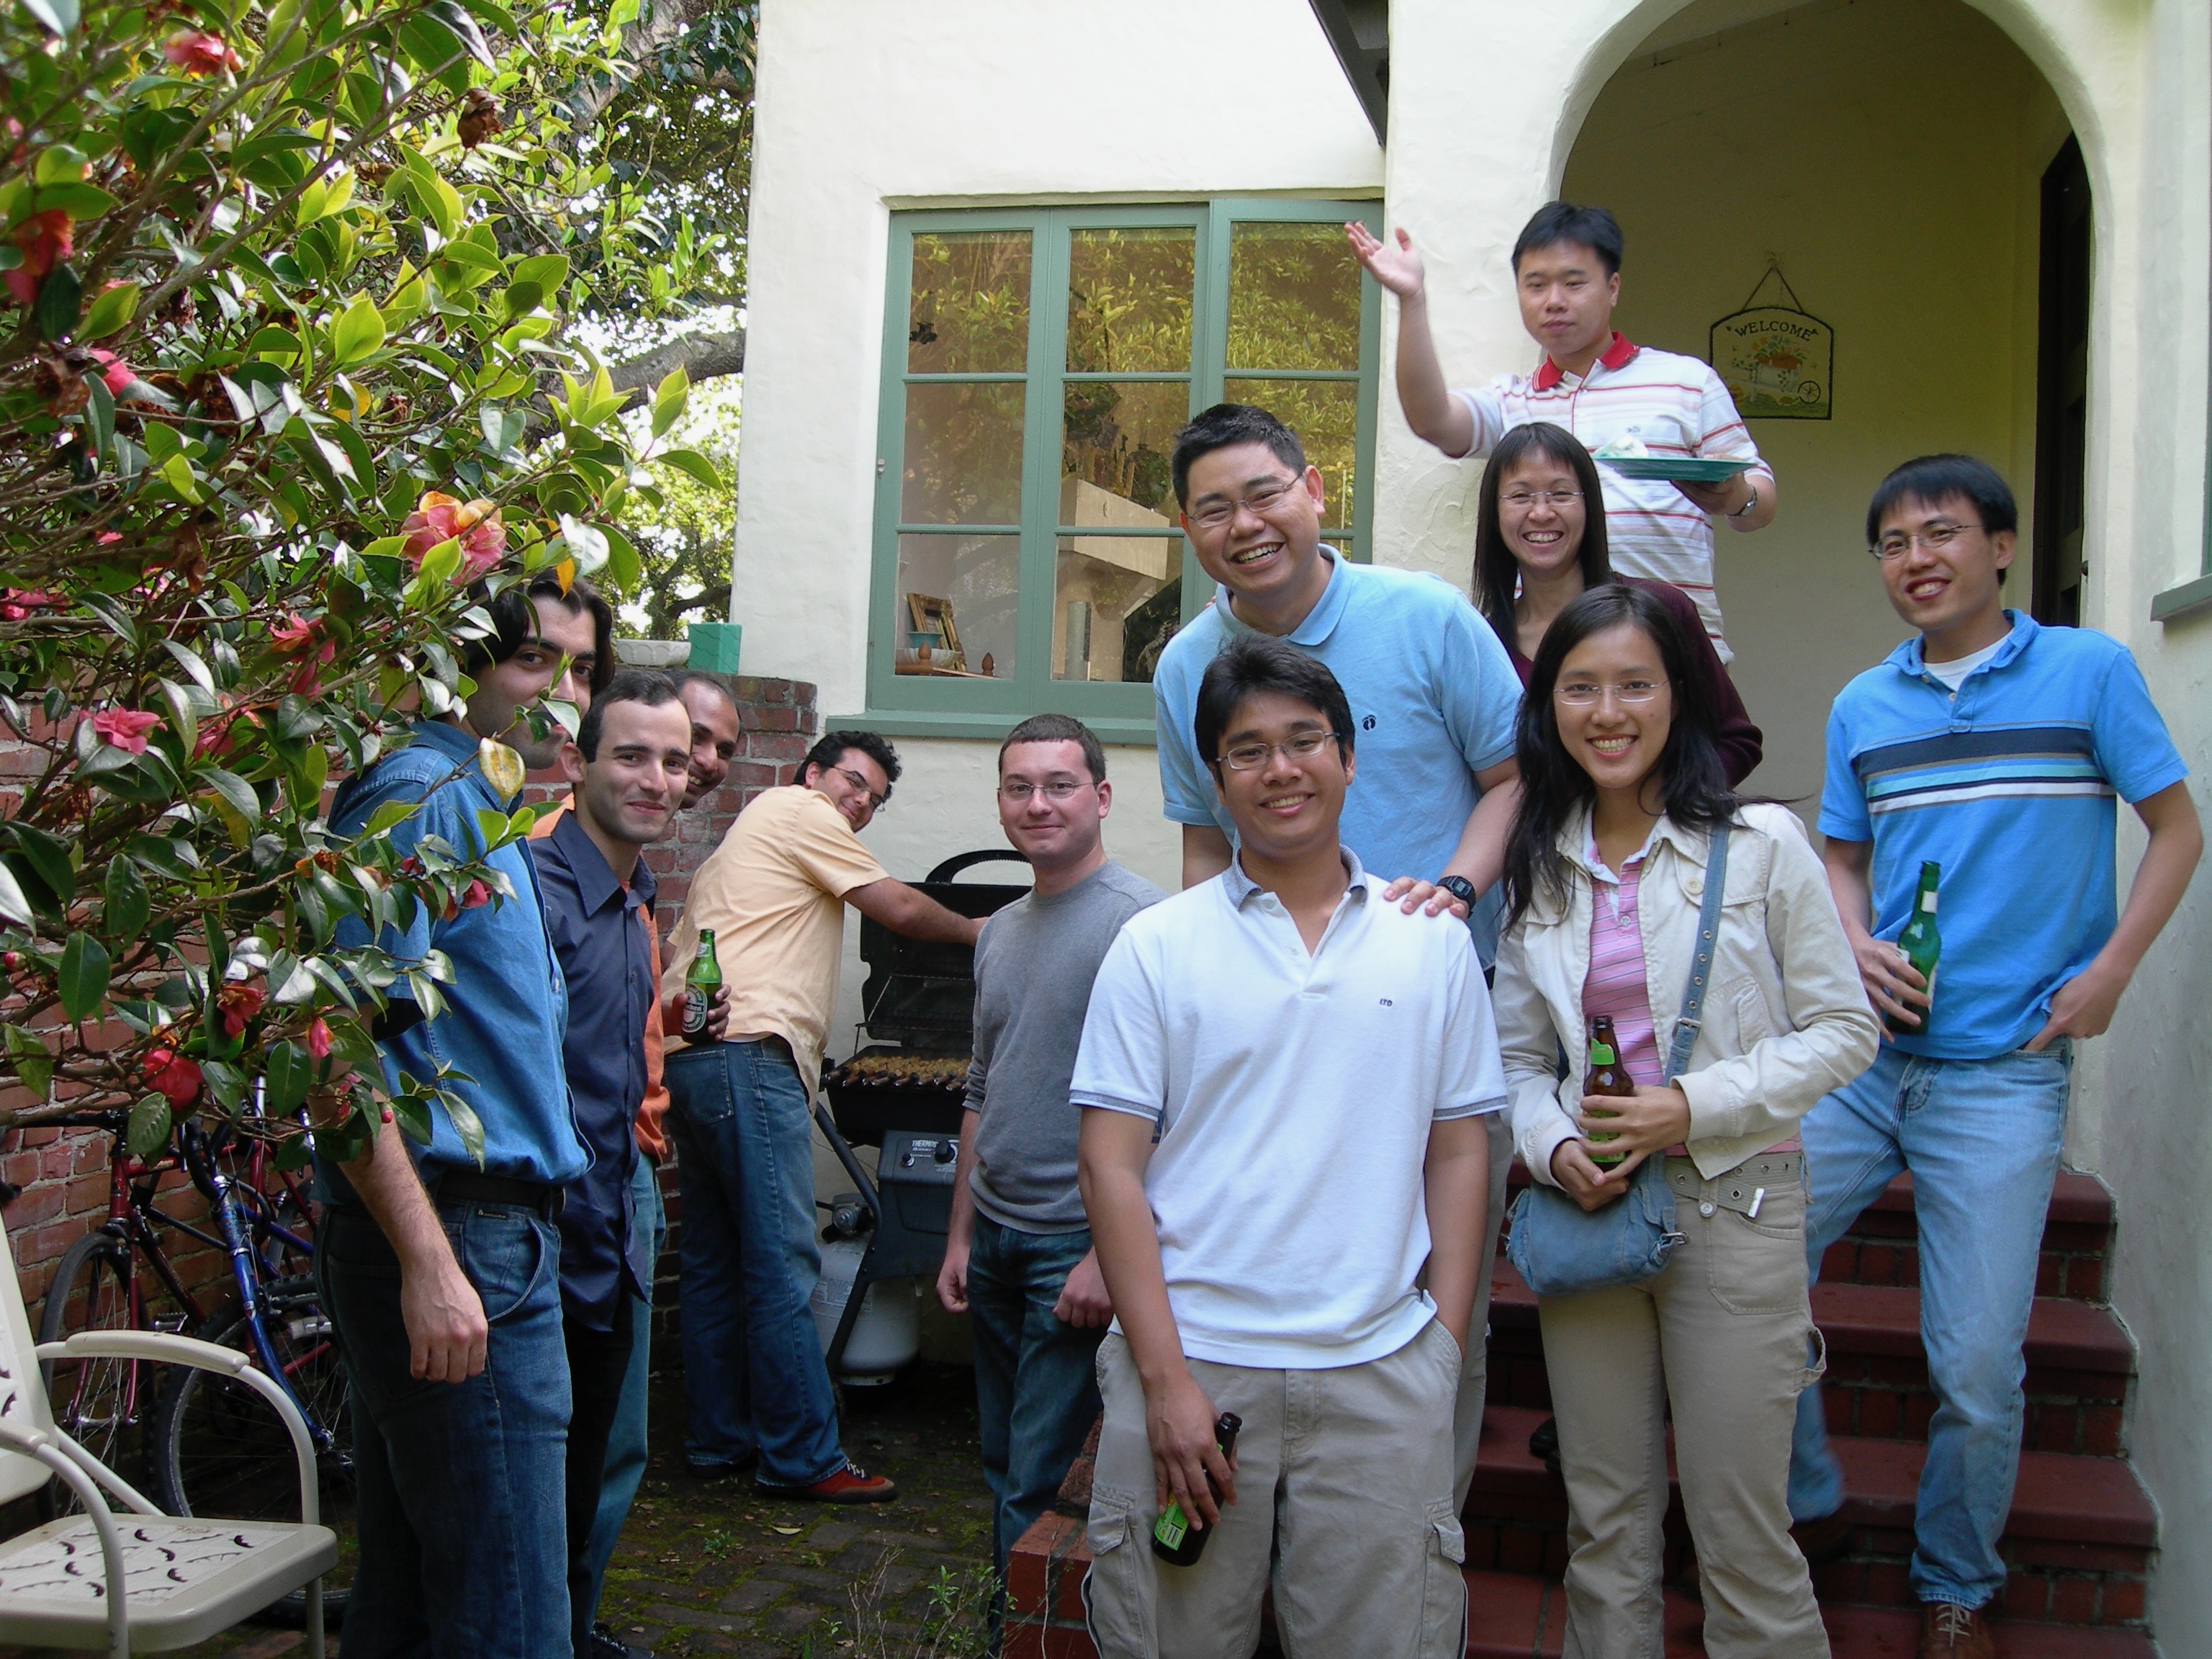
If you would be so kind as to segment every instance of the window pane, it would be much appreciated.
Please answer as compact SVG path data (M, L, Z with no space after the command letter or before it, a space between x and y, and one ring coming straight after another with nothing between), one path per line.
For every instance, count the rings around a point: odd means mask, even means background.
M899 538L899 594L894 633L896 672L903 675L1007 678L1014 672L1018 617L1019 539L1012 535L907 534Z
M1170 463L1174 435L1189 420L1188 383L1081 381L1065 384L1060 523L1170 527L1175 512Z
M1183 540L1179 537L1062 537L1058 544L1054 623L1053 672L1057 680L1149 683L1163 647L1179 627Z
M914 239L910 294L908 371L914 373L1022 372L1026 367L1032 239L1029 230L1005 232L917 234Z
M1224 382L1224 396L1229 401L1255 404L1270 410L1300 437L1310 463L1321 471L1326 493L1322 523L1328 527L1349 527L1354 520L1358 383L1351 381L1255 380L1231 379Z
M1024 387L1021 383L996 382L975 384L927 382L908 385L901 520L911 523L1012 524L1019 521Z
M1339 225L1242 222L1232 226L1227 363L1232 368L1353 370L1359 367L1360 272Z
M1076 230L1071 233L1066 367L1072 372L1186 372L1190 369L1195 231L1188 228Z

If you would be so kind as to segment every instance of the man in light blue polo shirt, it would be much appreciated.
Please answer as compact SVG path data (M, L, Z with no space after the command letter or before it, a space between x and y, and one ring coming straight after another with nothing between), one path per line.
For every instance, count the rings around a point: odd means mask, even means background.
M1832 710L1820 823L1830 881L1869 995L1890 1030L1874 1066L1815 1105L1802 1125L1810 1204L1805 1234L1811 1267L1900 1170L1913 1173L1919 1241L1922 1335L1938 1405L1919 1488L1911 1584L1923 1606L1923 1659L1991 1659L1996 1649L1979 1610L2002 1591L2007 1571L1997 1547L2008 1514L2023 1423L2022 1355L2045 1220L2062 1146L2074 1042L2105 1032L2128 981L2183 895L2203 847L2183 764L2127 648L2101 632L2044 626L2002 605L2002 582L2014 555L2016 514L2011 491L1991 467L1970 457L1937 454L1905 464L1879 486L1869 514L1868 537L1893 607L1920 633L1844 688ZM1843 1488L1814 1389L1802 1395L1790 1498L1802 1545L1815 1559L1838 1536ZM1912 913L1923 862L1939 864L1941 953L1929 984L1893 943ZM2123 912L2116 912L2116 795L2129 800L2149 834Z
M1474 941L1485 968L1494 959L1504 848L1519 794L1514 744L1520 683L1503 646L1465 598L1431 574L1351 563L1322 544L1322 483L1296 435L1265 410L1224 403L1200 413L1177 437L1171 468L1183 524L1201 568L1218 584L1212 604L1170 641L1155 672L1159 763L1167 817L1182 825L1183 884L1187 889L1231 867L1234 830L1194 742L1194 718L1201 678L1228 638L1253 632L1283 638L1328 665L1349 697L1362 764L1344 804L1341 839L1399 899L1416 882L1436 884L1471 911ZM1463 1500L1474 1468L1486 1379L1486 1330L1495 1237L1486 1238L1455 1420L1456 1493ZM1502 1118L1490 1121L1491 1213L1501 1212L1511 1148Z

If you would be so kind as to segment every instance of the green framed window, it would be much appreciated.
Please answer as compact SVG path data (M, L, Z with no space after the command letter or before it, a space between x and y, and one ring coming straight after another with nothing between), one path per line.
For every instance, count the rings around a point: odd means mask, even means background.
M1225 399L1267 405L1298 432L1326 484L1325 536L1354 560L1369 557L1379 296L1347 252L1340 227L1349 217L1374 221L1373 203L1268 200L900 213L892 217L877 471L866 721L894 733L995 738L1026 715L1051 709L1081 716L1110 742L1152 740L1152 670L1166 640L1212 596L1178 526L1170 468L1173 434L1196 411Z

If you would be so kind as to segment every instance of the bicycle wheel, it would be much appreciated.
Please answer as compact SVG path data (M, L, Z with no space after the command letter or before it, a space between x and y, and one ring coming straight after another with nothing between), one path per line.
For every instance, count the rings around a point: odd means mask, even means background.
M41 1376L55 1423L103 1464L129 1482L138 1482L135 1466L143 1452L143 1417L162 1368L148 1361L103 1359L88 1361L56 1360L41 1362ZM62 1341L79 1333L137 1329L131 1292L132 1262L129 1246L106 1232L94 1232L75 1241L63 1255L41 1310L38 1340L42 1344ZM40 1491L38 1501L42 1517L49 1520L77 1511L82 1504L58 1478Z
M150 1416L148 1434L155 1498L171 1514L233 1520L296 1521L299 1517L298 1465L289 1435L270 1403L234 1378L181 1368L168 1379ZM335 1626L342 1617L357 1559L354 1472L348 1384L328 1324L315 1302L311 1281L294 1279L270 1286L264 1329L317 1442L320 1520L338 1534L339 1563L324 1579L325 1620ZM216 1311L200 1334L204 1340L247 1352L259 1364L245 1310L234 1303ZM304 1613L304 1593L296 1591L264 1610L269 1620L297 1626Z

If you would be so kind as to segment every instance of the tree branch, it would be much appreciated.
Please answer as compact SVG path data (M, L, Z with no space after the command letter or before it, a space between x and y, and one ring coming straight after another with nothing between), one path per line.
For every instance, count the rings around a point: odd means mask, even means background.
M653 386L680 366L692 383L743 373L745 350L745 331L685 335L610 368L612 386L629 394L623 407L631 408L643 402Z

